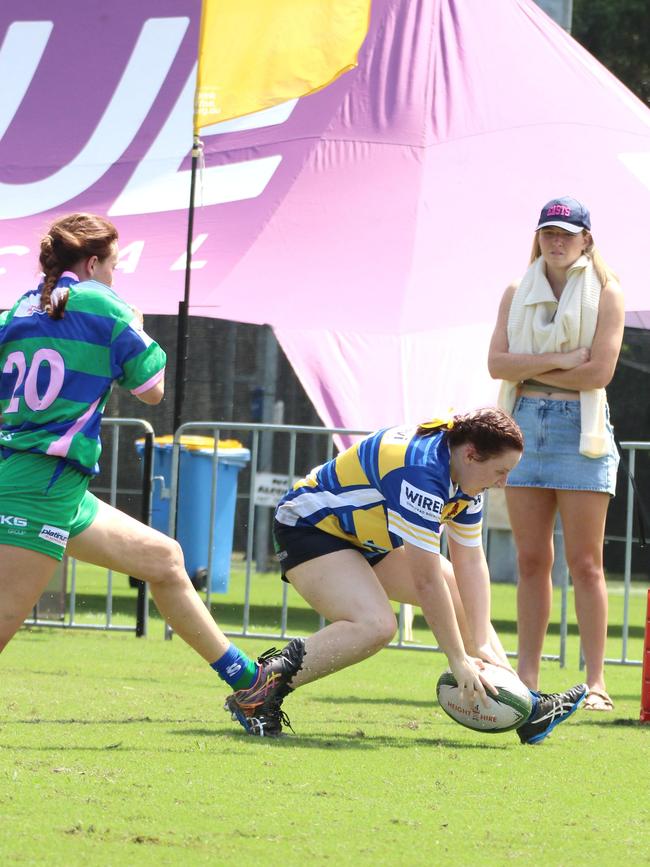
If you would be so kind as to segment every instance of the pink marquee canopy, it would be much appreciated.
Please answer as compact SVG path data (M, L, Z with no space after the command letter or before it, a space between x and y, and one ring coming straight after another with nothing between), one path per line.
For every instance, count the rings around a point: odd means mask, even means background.
M573 195L590 206L597 245L622 279L630 324L642 327L650 321L643 228L650 199L650 111L530 0L374 0L370 29L357 68L317 94L202 130L206 158L196 198L191 313L271 325L325 423L363 429L492 402L497 388L486 372L487 349L501 293L525 268L540 205L554 196ZM52 217L76 209L107 213L120 230L122 255L116 290L149 313L175 313L183 293L193 100L200 0L68 0L64 3L27 0L0 7L0 308L34 283L38 237Z

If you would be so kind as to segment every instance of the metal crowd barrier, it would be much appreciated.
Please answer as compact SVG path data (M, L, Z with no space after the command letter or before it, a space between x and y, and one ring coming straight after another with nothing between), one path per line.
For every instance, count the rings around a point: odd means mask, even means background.
M227 632L230 636L276 639L288 639L288 585L282 582L281 628L279 633L251 632L250 627L250 617L254 554L253 550L256 528L256 521L254 495L257 487L258 465L262 445L269 453L268 442L260 442L261 437L272 437L277 434L289 435L287 471L290 483L302 475L296 473L297 436L306 434L325 439L325 461L334 455L334 436L363 436L369 432L342 428L334 428L265 424L261 423L209 422L198 421L185 423L178 428L174 436L171 466L170 514L169 535L175 537L179 481L181 437L196 431L208 432L214 439L212 465L210 530L208 544L207 575L211 575L213 562L214 532L218 470L218 443L221 431L226 430L230 434L250 433L251 437L250 450L250 476L246 527L245 570L245 586L242 630L238 632ZM208 577L205 596L206 605L210 607L212 599L210 581ZM164 632L167 638L171 637L171 629L167 626ZM319 621L320 627L324 626L325 620L321 617ZM400 644L402 639L400 630Z
M260 454L268 461L274 436L288 436L285 474L291 483L312 467L297 468L297 437L305 435L323 440L321 451L323 463L335 454L335 437L347 438L364 435L368 432L343 428L212 421L197 421L184 424L174 434L171 463L169 536L176 537L176 517L179 488L181 436L198 431L209 433L214 439L211 467L210 528L207 550L207 575L212 574L216 497L219 471L218 446L221 433L250 436L250 474L247 497L245 557L244 561L245 579L242 625L240 630L228 632L229 636L285 640L290 639L288 585L282 582L279 632L257 631L251 628L251 615L256 536L260 519L268 525L271 511L266 507L256 516L255 493L257 488ZM133 582L138 591L136 619L132 625L114 624L113 619L113 574L109 569L106 576L106 603L103 621L95 623L77 620L76 562L71 559L67 565L70 579L67 595L67 614L58 620L40 616L37 605L26 625L133 632L137 635L147 635L148 588L144 582ZM119 463L119 431L125 427L139 428L145 435L143 488L127 492L142 494L142 521L150 524L153 475L153 429L149 423L140 419L106 418L101 425L113 431L110 451L110 484L108 488L91 488L97 493L108 496L108 501L115 506L118 493L117 474ZM632 564L634 508L634 493L632 481L628 479L626 522L622 645L620 657L605 659L608 664L641 665L641 660L629 658L629 609L632 586ZM567 658L569 576L565 568L561 589L560 637L558 653L543 656L565 666ZM436 645L408 640L411 614L410 606L400 605L397 637L390 647L424 651L439 650ZM629 453L628 464L630 475L634 477L637 451L650 451L650 443L624 442L621 447ZM205 604L210 607L214 599L209 578L205 590ZM171 629L165 625L165 637L171 637ZM319 623L321 628L325 622L321 616ZM274 461L274 472L279 472Z
M128 418L106 418L101 421L102 428L111 431L112 435L109 449L103 452L102 461L105 466L108 462L109 487L99 487L91 483L90 489L112 505L116 505L118 493L128 493L142 497L141 521L149 525L151 514L151 497L153 474L152 450L154 430L146 420ZM32 616L25 621L25 625L75 629L132 632L139 636L147 635L148 619L148 585L143 581L133 582L137 587L136 617L133 624L117 624L113 622L113 611L114 603L112 570L106 570L105 607L103 621L77 620L77 562L72 558L65 558L44 595L34 608ZM118 489L118 479L120 432L124 428L133 428L144 435L145 443L143 463L143 479L141 487L126 491ZM52 605L53 598L62 600L63 606Z
M607 658L606 663L642 665L642 660L629 660L628 655L629 627L629 606L631 590L632 562L632 548L634 537L633 531L635 504L635 494L633 482L635 476L637 451L650 452L650 442L627 441L620 444L623 449L628 452L627 463L628 476L627 485L626 515L625 552L622 645L620 658L613 659Z
M303 475L305 468L296 474L296 443L298 435L307 434L326 439L325 461L334 454L334 438L364 435L369 432L340 428L203 421L185 423L176 432L173 446L169 535L174 536L180 457L180 436L197 431L209 432L215 439L212 463L211 531L208 546L208 575L212 565L214 514L218 473L217 444L221 432L225 430L230 434L251 434L251 466L248 496L247 530L245 554L245 582L242 630L227 633L234 637L251 637L285 641L292 636L289 626L288 585L282 584L280 632L259 632L251 630L250 618L254 568L254 556L253 545L256 529L254 494L256 489L261 437L283 434L289 437L288 456L285 473L291 482ZM610 664L641 665L641 660L631 659L628 655L629 621L629 602L631 590L631 571L633 536L634 492L630 480L627 491L627 515L625 545L624 612L622 651L620 657L605 659ZM569 574L565 567L561 590L560 637L558 654L545 654L543 658L558 661L563 668L567 661ZM438 650L437 645L406 640L409 633L410 606L400 605L397 637L390 647L417 650ZM630 474L634 474L636 450L650 450L650 443L624 442L621 446L630 452L628 463ZM208 580L205 596L206 606L211 606L212 596ZM578 662L583 666L582 653ZM320 617L320 627L326 622ZM171 632L167 628L166 635L170 638ZM516 656L516 652L509 652L509 656ZM485 534L489 532L484 525Z

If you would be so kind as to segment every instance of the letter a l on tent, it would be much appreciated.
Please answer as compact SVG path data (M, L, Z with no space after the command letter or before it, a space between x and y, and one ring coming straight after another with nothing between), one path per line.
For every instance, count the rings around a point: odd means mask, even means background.
M324 421L361 430L492 402L497 390L486 369L488 343L503 289L524 272L539 210L548 199L569 194L589 205L596 244L622 281L630 325L649 322L645 226L650 200L650 111L530 0L373 0L369 30L355 68L319 92L202 129L206 160L196 204L191 314L271 324ZM104 211L117 223L124 257L114 285L123 296L148 312L175 313L182 295L192 118L201 5L197 0L115 0L111 2L30 0L25 9L4 3L0 15L0 307L34 285L38 235L53 215L75 209ZM99 28L103 37L86 45L77 34Z

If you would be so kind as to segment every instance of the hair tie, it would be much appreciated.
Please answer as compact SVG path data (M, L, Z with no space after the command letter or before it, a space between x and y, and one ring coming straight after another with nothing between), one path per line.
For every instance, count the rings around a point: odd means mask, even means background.
M419 425L419 429L428 430L445 429L449 431L453 429L454 425L454 421L453 417L448 417L446 418L436 418L428 422L422 423Z
M65 298L67 298L69 291L68 287L58 285L52 289L50 297L50 302L53 307L55 307Z

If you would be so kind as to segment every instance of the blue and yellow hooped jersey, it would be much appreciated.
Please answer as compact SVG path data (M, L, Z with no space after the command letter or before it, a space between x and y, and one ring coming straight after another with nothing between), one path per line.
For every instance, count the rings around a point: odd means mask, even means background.
M312 526L346 540L367 551L386 552L398 547L405 541L431 552L439 553L441 528L445 524L450 537L461 544L472 547L481 545L482 497L469 497L452 483L450 475L450 454L445 431L421 437L413 427L395 427L381 430L367 437L297 482L278 504L276 518L280 523L291 526Z

